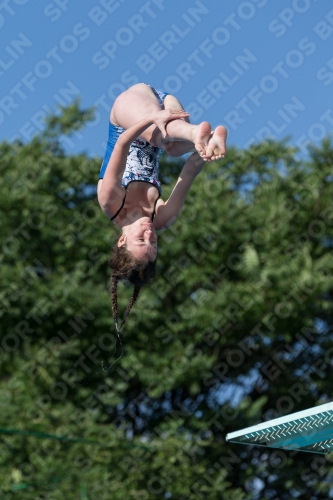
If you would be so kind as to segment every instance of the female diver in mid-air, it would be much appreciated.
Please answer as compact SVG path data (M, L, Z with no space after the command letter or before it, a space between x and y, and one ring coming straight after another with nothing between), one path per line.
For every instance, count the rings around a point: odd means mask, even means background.
M189 124L189 114L184 111L179 101L173 96L157 90L146 84L136 84L118 96L111 110L107 148L100 172L97 190L98 200L102 209L122 232L114 247L110 262L112 270L111 281L111 291L113 315L117 330L121 329L143 285L147 284L155 274L157 251L157 239L156 230L163 230L171 226L178 217L188 192L195 178L201 171L205 163L225 156L225 145L227 133L225 127L219 126L212 132L209 122L203 122L199 125ZM158 178L159 160L164 151L171 156L180 156L189 152L194 152L185 163L175 186L167 201L161 200L161 185ZM117 284L120 279L128 279L134 286L134 291L120 327L118 326Z

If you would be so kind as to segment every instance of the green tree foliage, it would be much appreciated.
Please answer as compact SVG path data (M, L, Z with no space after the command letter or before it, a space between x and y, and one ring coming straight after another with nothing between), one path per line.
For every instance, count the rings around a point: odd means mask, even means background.
M82 155L67 155L62 148L59 135L80 127L91 115L80 111L77 103L49 121L47 131L27 144L3 142L0 146L1 281L0 286L1 383L0 388L0 499L34 500L173 499L184 500L312 499L329 498L333 470L330 457L225 443L225 433L331 400L333 382L332 367L332 252L333 220L332 147L329 141L311 150L308 159L297 160L297 152L283 142L255 145L245 151L230 150L225 160L207 165L194 184L179 220L159 237L158 278L142 292L121 336L122 348L115 334L108 292L108 259L117 231L98 207L95 186L101 160ZM182 163L163 159L161 166L164 196L168 196ZM126 285L120 285L120 311L124 311L132 290Z

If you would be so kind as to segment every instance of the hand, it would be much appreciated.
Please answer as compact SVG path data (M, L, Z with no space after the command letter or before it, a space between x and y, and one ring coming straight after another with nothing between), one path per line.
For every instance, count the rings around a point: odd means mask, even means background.
M170 108L171 109L162 110L157 113L153 118L153 122L158 128L161 131L163 139L167 138L166 124L170 121L177 119L186 118L190 116L186 111L180 109Z

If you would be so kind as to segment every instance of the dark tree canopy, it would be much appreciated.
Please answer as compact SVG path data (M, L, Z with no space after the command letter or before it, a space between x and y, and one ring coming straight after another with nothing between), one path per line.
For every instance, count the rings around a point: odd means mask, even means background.
M158 275L151 286L144 287L122 334L123 354L114 328L108 291L108 258L117 232L98 206L95 187L101 160L64 153L59 136L78 128L91 118L91 111L79 111L78 103L49 120L47 132L27 143L0 143L1 282L0 287L1 386L0 439L0 499L45 500L107 499L254 500L302 498L325 499L332 497L331 485L332 475L331 457L225 443L225 433L332 400L332 327L333 221L332 145L329 140L309 151L308 159L298 159L297 152L285 142L266 142L242 151L230 149L225 160L208 164L194 183L179 220L159 237ZM164 198L170 193L182 163L163 158L161 164ZM124 310L133 289L125 284L120 286L119 308Z

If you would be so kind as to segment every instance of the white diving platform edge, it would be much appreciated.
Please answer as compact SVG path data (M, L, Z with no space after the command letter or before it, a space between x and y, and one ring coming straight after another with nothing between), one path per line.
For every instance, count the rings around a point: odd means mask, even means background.
M322 405L265 422L234 432L228 433L226 437L226 441L235 443L293 450L325 454L333 451L333 403L327 403Z

